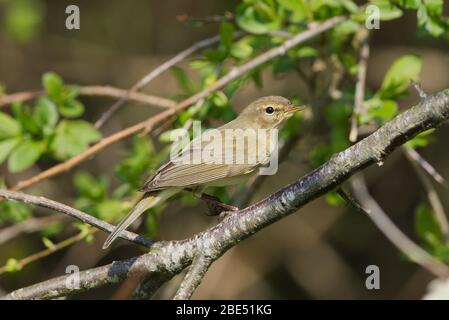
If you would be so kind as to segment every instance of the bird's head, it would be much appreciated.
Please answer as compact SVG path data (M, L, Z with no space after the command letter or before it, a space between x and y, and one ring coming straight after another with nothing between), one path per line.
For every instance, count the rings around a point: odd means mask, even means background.
M286 120L292 116L295 112L303 110L305 106L295 106L287 99L281 96L266 96L256 100L250 104L240 113L239 117L249 124L247 125L253 124L257 127L266 128L277 128Z

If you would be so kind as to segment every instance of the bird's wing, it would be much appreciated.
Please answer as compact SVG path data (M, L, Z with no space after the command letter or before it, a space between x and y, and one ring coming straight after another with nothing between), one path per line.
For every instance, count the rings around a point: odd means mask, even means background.
M200 138L203 142L200 147L193 141L186 147L174 158L164 165L160 167L154 176L147 181L140 191L145 192L149 192L164 189L171 187L186 187L207 184L222 179L244 175L251 172L260 166L260 162L250 163L236 163L234 154L235 148L235 141L226 143L226 139L234 139L227 137L222 139L221 147L215 148L213 154L209 157L205 157L205 149L208 143L204 143L205 140L209 142L207 135L203 134ZM256 154L255 146L249 145L246 150L247 154Z

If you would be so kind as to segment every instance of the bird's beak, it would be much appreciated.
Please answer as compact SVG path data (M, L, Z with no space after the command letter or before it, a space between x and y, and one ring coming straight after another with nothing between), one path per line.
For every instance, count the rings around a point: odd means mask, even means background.
M285 113L287 114L291 114L299 111L303 111L308 106L302 105L304 106L290 106L289 109L287 109Z

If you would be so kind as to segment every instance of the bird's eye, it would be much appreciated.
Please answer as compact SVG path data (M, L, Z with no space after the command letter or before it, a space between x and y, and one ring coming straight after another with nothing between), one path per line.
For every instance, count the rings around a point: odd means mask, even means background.
M267 114L273 114L274 110L274 108L270 106L268 106L265 110Z

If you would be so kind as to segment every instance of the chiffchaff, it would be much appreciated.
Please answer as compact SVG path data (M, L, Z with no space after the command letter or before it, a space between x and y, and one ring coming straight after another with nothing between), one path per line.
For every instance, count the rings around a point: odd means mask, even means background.
M267 96L254 101L243 110L236 119L214 130L212 135L209 130L193 140L165 164L161 166L139 191L143 192L142 198L131 211L119 224L106 240L102 248L106 248L145 211L161 203L184 189L196 190L196 192L202 192L206 186L220 186L238 183L251 175L256 173L258 168L267 162L274 151L273 143L270 139L271 135L267 136L266 131L277 130L282 124L287 119L295 112L304 108L293 106L288 99L278 96ZM243 143L236 143L249 128L254 134L256 144L247 141ZM277 144L277 134L275 143Z

